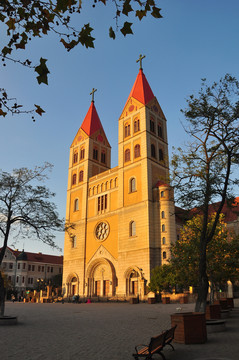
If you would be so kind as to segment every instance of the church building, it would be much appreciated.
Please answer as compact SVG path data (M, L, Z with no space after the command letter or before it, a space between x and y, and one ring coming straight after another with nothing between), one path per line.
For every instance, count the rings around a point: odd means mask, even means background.
M63 276L63 290L66 297L76 295L91 297L124 297L139 296L140 300L147 297L147 285L150 281L151 270L156 266L166 263L170 255L170 244L176 241L176 231L174 209L173 191L169 185L169 170L167 128L167 122L161 107L148 82L142 68L142 55L139 59L140 69L118 121L118 166L111 168L111 147L94 103L94 88L92 92L92 100L88 111L76 135L70 148L69 168L66 213L66 223L70 225L65 237Z

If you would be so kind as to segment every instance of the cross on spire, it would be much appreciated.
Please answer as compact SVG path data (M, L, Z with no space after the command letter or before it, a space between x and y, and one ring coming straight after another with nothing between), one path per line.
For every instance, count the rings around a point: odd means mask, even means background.
M140 53L139 58L136 62L138 63L139 61L140 65L140 70L144 69L142 67L142 61L145 57L145 55L142 56Z
M89 94L92 95L92 102L94 102L94 93L98 90L93 88L91 93Z

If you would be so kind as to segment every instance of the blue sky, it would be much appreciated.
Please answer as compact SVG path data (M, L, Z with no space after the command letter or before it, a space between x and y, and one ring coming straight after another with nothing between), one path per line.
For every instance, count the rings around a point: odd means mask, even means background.
M112 168L118 164L118 120L138 72L136 61L140 53L146 55L143 65L145 75L167 118L168 128L169 152L175 146L181 146L186 139L181 123L183 119L180 109L186 106L185 98L199 90L202 78L207 78L210 83L229 73L239 78L239 4L237 0L182 0L164 0L159 2L163 19L157 20L149 16L140 22L136 20L133 26L134 35L128 35L125 39L119 31L116 40L108 38L108 27L114 24L114 14L112 6L106 7L101 3L93 9L91 5L93 1L83 2L83 10L77 20L80 27L89 22L94 29L95 49L86 49L80 46L67 53L57 37L50 35L44 39L34 39L25 54L37 62L40 57L48 59L47 63L50 70L49 85L39 86L32 71L13 64L0 67L0 87L6 87L10 96L16 96L19 102L31 108L33 104L40 104L46 112L42 118L38 118L35 123L27 115L0 118L0 169L10 172L13 168L38 166L47 161L55 165L47 184L56 194L55 200L61 217L65 217L65 210L69 152L69 148L89 108L91 99L90 93L93 87L98 89L95 95L95 105L109 141L112 147ZM26 251L41 251L45 253L60 254L37 241L27 241L19 238L16 248L20 249L24 246ZM56 243L64 249L64 234L57 234ZM4 38L3 29L0 29L0 39Z

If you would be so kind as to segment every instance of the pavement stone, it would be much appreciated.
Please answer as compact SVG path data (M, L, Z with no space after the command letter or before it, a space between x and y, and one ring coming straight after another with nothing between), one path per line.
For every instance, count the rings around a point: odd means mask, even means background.
M142 303L138 304L120 303L63 304L59 303L47 304L8 302L6 306L6 315L18 315L18 326L0 326L0 360L12 359L25 360L73 360L77 359L86 360L133 360L132 354L136 344L146 344L150 341L150 337L158 334L171 326L170 314L179 311L193 311L195 304L152 304ZM167 360L239 360L239 299L236 299L235 304L238 308L232 310L230 318L226 319L226 331L208 334L208 341L204 344L186 345L174 343L175 351L168 347L164 351ZM155 355L155 360L162 359L160 355Z

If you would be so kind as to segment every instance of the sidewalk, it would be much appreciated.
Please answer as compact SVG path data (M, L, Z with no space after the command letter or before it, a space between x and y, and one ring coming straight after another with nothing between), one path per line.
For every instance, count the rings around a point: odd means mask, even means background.
M0 326L0 360L12 359L25 360L73 360L77 359L84 360L133 360L132 355L135 345L148 343L151 336L156 335L171 326L170 315L175 312L177 307L181 306L183 311L193 311L194 304L181 305L177 304L138 304L132 305L124 303L60 304L62 303L50 304L22 303L6 303L6 315L17 315L19 324L15 326ZM235 300L236 309L232 310L230 318L226 319L226 332L208 334L208 340L206 344L192 345L174 344L175 353L170 348L163 350L167 360L239 360L239 300ZM157 354L154 359L163 359Z

